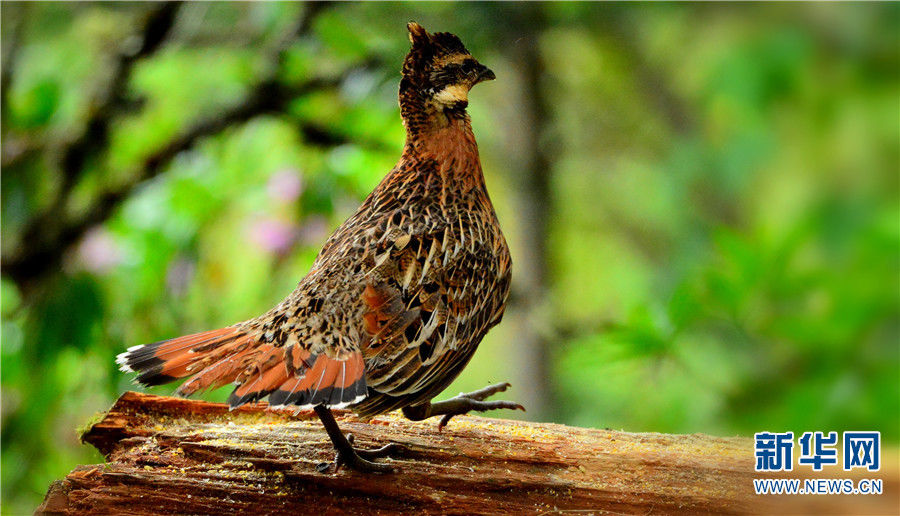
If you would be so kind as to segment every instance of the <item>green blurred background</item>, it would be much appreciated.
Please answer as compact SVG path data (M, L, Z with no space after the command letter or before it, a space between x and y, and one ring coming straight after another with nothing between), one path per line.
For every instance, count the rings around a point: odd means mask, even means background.
M514 290L504 323L492 331L450 394L509 379L514 386L506 398L524 402L530 412L497 415L637 431L749 434L764 430L880 430L889 444L900 439L900 80L900 4L717 5L713 4L384 4L207 3L185 4L2 3L2 495L4 513L31 512L50 484L78 463L102 461L96 450L79 444L76 429L132 385L114 364L114 356L128 346L230 324L258 315L282 299L306 272L322 242L396 162L404 140L396 98L400 65L408 46L405 23L415 19L432 31L454 31L499 78L474 90L470 109L491 194L514 255Z

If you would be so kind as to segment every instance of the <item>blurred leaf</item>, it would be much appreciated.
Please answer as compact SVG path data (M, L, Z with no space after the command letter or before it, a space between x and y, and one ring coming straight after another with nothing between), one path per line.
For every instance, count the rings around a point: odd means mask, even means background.
M60 89L57 83L49 79L45 79L35 84L17 99L13 99L15 122L24 129L33 129L46 125L57 111L60 99Z

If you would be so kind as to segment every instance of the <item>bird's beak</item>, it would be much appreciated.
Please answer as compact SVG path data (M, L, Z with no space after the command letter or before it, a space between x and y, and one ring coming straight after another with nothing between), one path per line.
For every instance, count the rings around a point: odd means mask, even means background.
M476 83L492 80L496 79L495 73L491 70L485 66L479 63L475 71Z

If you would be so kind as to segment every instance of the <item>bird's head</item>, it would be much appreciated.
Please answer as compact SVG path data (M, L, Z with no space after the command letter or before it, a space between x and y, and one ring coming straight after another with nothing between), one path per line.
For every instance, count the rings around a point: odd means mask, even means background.
M474 59L457 36L445 32L429 34L422 26L415 22L410 22L407 27L412 46L404 61L400 91L402 108L405 96L408 104L419 104L418 108L432 108L448 115L455 113L464 113L468 103L468 92L476 83L494 79L495 75L491 70Z

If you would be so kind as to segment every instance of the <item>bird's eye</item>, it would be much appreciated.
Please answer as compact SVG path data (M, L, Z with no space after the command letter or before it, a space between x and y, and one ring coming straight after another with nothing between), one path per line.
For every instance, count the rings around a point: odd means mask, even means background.
M461 76L461 67L457 64L449 64L441 68L432 72L431 80L435 89L438 90L449 84L457 83Z
M444 76L453 77L459 76L462 69L461 65L457 64L450 64L445 66L442 72Z

